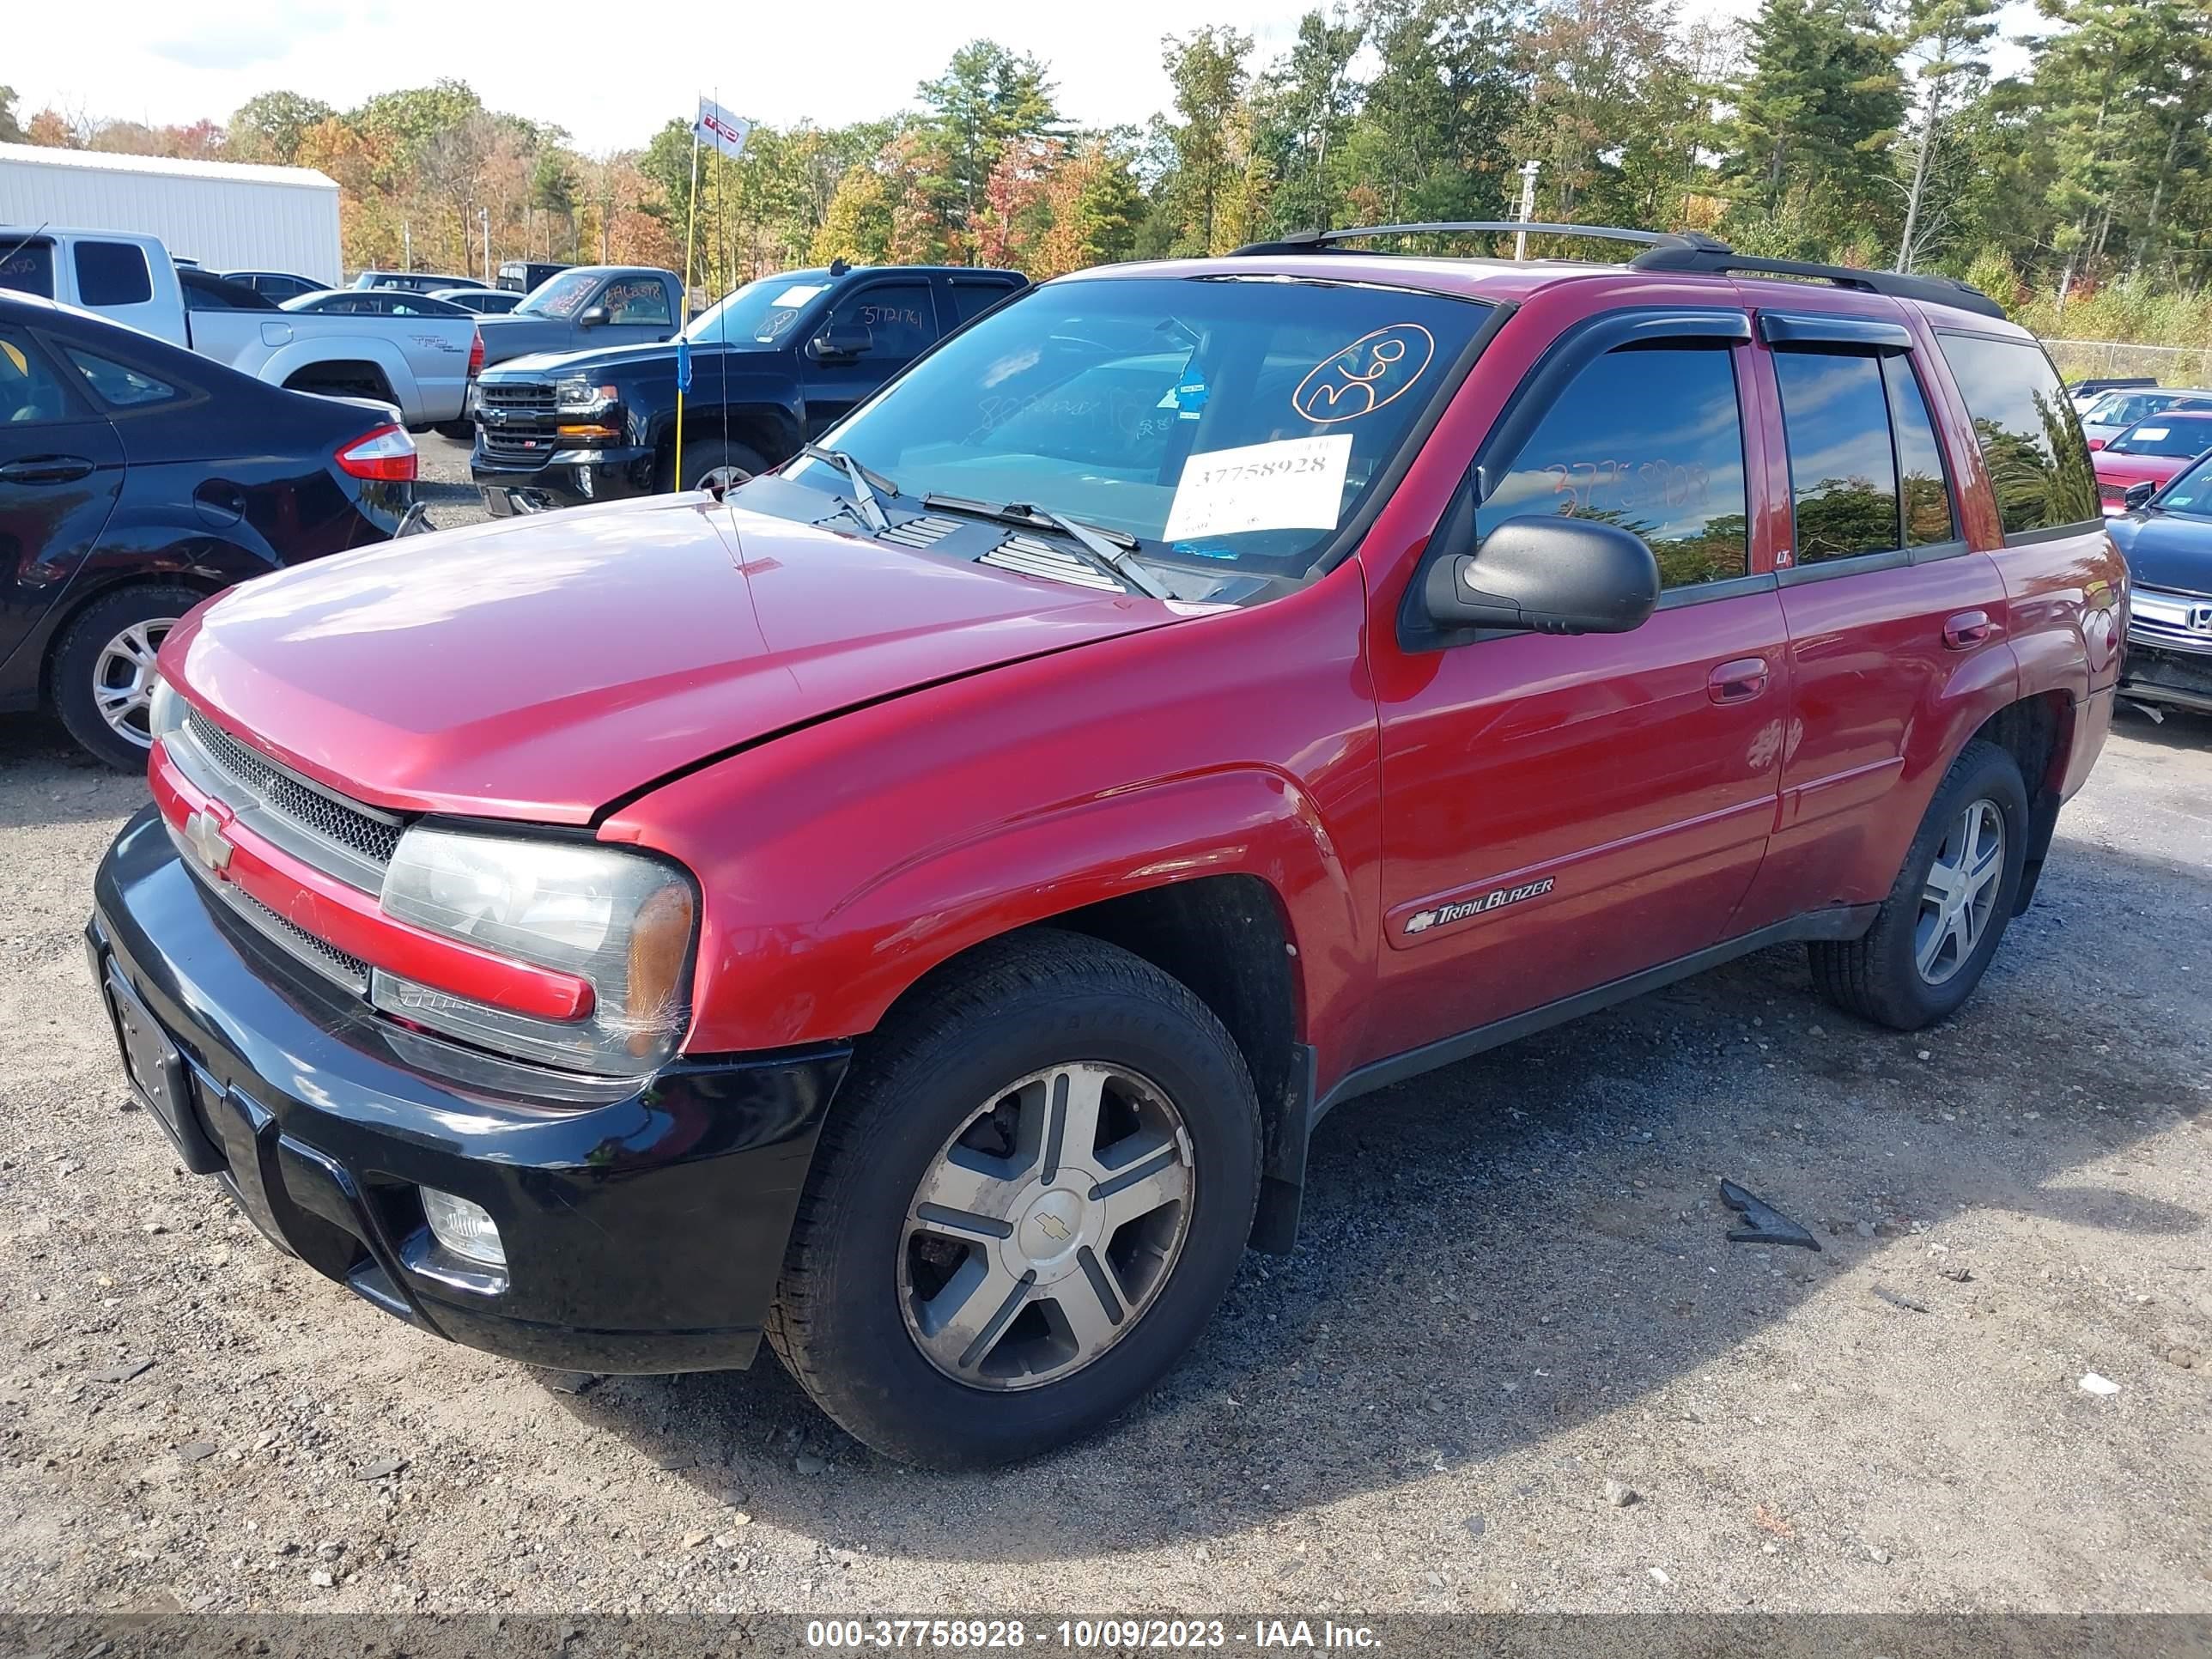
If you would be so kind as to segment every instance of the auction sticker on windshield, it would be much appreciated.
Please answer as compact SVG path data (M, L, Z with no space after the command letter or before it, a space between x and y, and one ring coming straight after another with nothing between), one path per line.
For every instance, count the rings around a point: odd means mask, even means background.
M1335 528L1353 439L1347 433L1273 441L1194 454L1184 465L1163 534L1169 541L1267 530Z

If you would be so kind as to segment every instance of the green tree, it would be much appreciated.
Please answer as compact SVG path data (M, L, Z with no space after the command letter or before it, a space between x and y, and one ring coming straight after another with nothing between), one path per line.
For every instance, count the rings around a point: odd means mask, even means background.
M1163 43L1163 58L1173 90L1177 120L1166 130L1173 156L1172 172L1164 182L1176 216L1177 252L1200 254L1218 251L1217 233L1231 196L1244 190L1248 157L1239 144L1237 130L1250 77L1245 61L1252 49L1252 38L1226 26L1201 27L1186 37L1166 36Z
M1571 222L1628 222L1643 216L1631 193L1656 194L1648 179L1635 193L1625 167L1632 157L1640 173L1650 173L1661 158L1679 158L1680 167L1658 168L1673 177L1694 161L1695 137L1685 118L1684 70L1672 36L1669 0L1547 0L1522 40L1520 58L1529 100L1509 140L1515 155L1540 161L1539 198L1551 209L1535 216Z
M27 135L20 124L15 106L17 96L15 88L0 84L0 142L21 143L27 142Z
M1300 19L1297 42L1285 57L1262 76L1254 95L1255 124L1255 149L1279 183L1273 193L1271 219L1276 231L1328 228L1336 219L1341 199L1342 152L1364 91L1350 66L1365 37L1365 22L1350 16L1340 5L1331 14L1311 9Z
M1904 55L1917 82L1917 107L1906 148L1911 158L1905 192L1905 213L1894 269L1911 270L1928 244L1940 233L1942 219L1927 212L1929 183L1940 161L1948 120L1960 104L1971 99L1990 72L1982 51L1996 31L1998 0L1909 0L1903 32Z
M1515 41L1522 20L1510 0L1370 0L1362 17L1378 63L1344 151L1352 215L1364 221L1495 219L1506 216L1518 186L1506 137L1525 103L1515 63Z
M1863 0L1767 0L1750 25L1752 70L1737 96L1736 145L1729 168L1740 198L1729 218L1731 235L1758 252L1826 257L1869 226L1890 216L1887 153L1905 113L1893 42Z
M1052 135L1059 121L1044 64L1034 57L1013 52L994 41L978 39L957 50L943 74L920 84L917 94L929 112L926 125L945 161L941 204L957 228L970 228L982 206L987 185L1009 145Z
M303 137L312 128L330 118L337 112L325 102L280 89L255 95L234 112L228 124L228 148L240 160L294 165Z

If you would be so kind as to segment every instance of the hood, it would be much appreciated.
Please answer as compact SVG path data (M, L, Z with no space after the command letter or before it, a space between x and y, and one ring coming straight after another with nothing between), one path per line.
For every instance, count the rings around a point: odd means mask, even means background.
M481 380L495 380L508 374L551 377L564 374L621 373L625 368L641 366L665 368L672 374L675 358L674 342L648 342L562 351L541 351L504 358L482 374ZM724 350L766 353L781 349L768 344L722 346L694 346L694 369ZM495 319L486 319L486 352L495 355L501 343L490 337L488 325ZM513 319L528 323L532 319Z
M2171 457L2118 453L2107 449L2093 453L2094 474L2100 483L2122 488L2142 481L2164 484L2191 462L2191 456Z
M2195 518L2162 512L2136 514L2111 521L2109 532L2126 559L2131 579L2138 585L2212 597L2212 519Z
M611 800L715 753L862 703L991 666L1174 622L1170 608L1149 598L1107 595L749 514L693 495L603 504L410 538L275 574L232 589L196 611L164 641L162 666L187 698L314 779L383 807L578 823Z

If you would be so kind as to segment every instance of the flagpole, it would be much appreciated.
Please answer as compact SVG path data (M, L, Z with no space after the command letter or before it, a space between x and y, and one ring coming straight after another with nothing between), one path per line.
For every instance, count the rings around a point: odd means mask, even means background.
M685 331L692 315L693 250L696 234L700 143L699 125L695 112L686 239L684 305ZM683 488L682 457L686 376L679 375L677 398L673 485L679 493Z

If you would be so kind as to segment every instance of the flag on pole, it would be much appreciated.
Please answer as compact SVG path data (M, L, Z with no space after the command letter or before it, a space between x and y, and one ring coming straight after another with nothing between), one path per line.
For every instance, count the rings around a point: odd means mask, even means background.
M694 127L695 136L714 146L720 153L733 159L741 155L750 131L750 122L728 112L714 100L702 95L700 99L698 113Z

